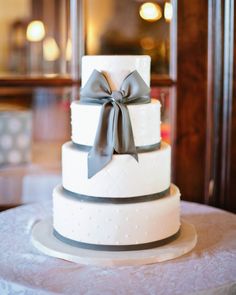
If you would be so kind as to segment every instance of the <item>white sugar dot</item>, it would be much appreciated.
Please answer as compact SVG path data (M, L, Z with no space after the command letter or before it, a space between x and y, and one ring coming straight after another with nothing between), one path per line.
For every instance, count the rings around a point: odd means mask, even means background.
M28 146L29 144L30 139L29 136L28 136L25 134L20 134L17 138L17 144L20 148L24 148Z
M129 234L125 234L125 238L129 238Z
M114 242L118 245L120 244L119 241Z
M139 209L137 208L136 207L135 212L139 212Z
M117 225L115 225L115 229L118 229L120 227Z
M20 152L16 150L12 150L8 155L8 158L9 162L14 163L19 163L21 160L21 156Z
M135 225L135 229L138 229L140 227L137 225Z
M9 127L10 131L14 132L14 133L19 131L21 127L21 123L18 119L14 118L10 120L8 124L9 124Z
M2 135L0 140L0 144L3 149L10 149L12 146L13 139L12 138L10 135L4 134L6 135Z
M116 213L119 213L120 211L120 209L116 209Z
M138 241L135 241L135 244L138 244Z
M129 217L126 217L125 220L128 221L129 219Z
M148 234L147 232L144 233L146 237Z

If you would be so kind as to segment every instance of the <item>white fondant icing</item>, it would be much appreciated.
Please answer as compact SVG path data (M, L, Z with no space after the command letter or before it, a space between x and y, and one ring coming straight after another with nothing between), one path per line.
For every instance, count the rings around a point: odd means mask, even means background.
M154 201L137 203L125 204L92 203L78 200L65 194L59 187L55 188L53 195L54 227L60 234L67 238L86 243L97 244L113 245L117 244L124 245L148 243L166 238L176 233L180 226L180 193L177 187L172 184L170 195ZM92 220L88 220L88 216L93 216ZM79 211L79 207L83 207L83 211ZM120 210L118 214L116 210L118 206ZM137 214L135 208L140 209ZM149 220L144 217L149 215ZM99 223L100 227L96 227ZM128 215L128 220L125 219ZM109 222L106 221L109 217ZM100 210L98 213L98 207Z
M107 56L104 55L100 56L84 56L82 59L82 68L81 83L83 88L93 71L95 69L103 73L106 77L112 90L119 90L121 84L127 75L136 69L147 85L150 86L150 63L151 61L149 56L145 55L141 55L135 56L136 55L128 56Z
M100 171L89 180L87 176L87 159L88 153L79 150L70 142L66 142L62 148L62 183L64 188L72 192L85 195L100 197L105 197L120 198L147 195L165 191L170 185L170 171L171 151L170 146L166 143L162 142L160 150L138 154L138 162L131 156L126 154L122 155L113 155L112 161L108 164Z
M135 143L136 146L142 146L154 144L158 143L161 139L160 132L160 101L152 99L152 102L147 104L131 104L127 105L129 112ZM71 104L72 126L72 141L79 144L87 145L92 146L94 142L100 116L101 105L92 105L80 104L79 101L76 101Z

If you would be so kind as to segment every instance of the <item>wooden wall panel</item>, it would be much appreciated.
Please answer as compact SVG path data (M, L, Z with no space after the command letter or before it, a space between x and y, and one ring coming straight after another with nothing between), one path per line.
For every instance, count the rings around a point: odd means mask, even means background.
M213 97L213 106L215 111L214 124L215 134L214 139L215 155L214 166L215 170L214 175L213 205L236 213L236 188L235 186L236 174L236 103L235 99L236 93L236 78L235 74L236 68L235 56L236 52L236 39L234 35L235 19L234 14L235 16L234 0L220 0L214 1L210 0L215 11L220 11L222 22L217 26L220 28L215 27L215 36L219 37L213 49L215 57L214 65L220 64L213 68L213 82L214 86ZM221 55L219 50L220 46L222 48Z
M182 195L182 199L200 202L204 202L204 179L206 155L206 139L207 95L207 54L208 2L204 0L195 1L183 0L178 0L178 27L177 46L178 50L177 57L177 90L176 113L176 131L174 145L173 144L175 163L175 177L174 181L180 188Z

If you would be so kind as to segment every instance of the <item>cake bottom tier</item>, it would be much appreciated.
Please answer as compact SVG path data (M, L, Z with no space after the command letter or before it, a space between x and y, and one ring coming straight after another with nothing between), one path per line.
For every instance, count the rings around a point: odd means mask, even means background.
M156 200L137 202L127 203L121 203L117 204L109 201L101 202L97 197L92 201L80 200L78 196L65 190L60 186L55 188L53 194L53 223L55 236L64 241L74 245L78 244L80 247L98 249L109 246L115 250L125 250L124 246L132 249L136 249L135 245L142 245L142 249L154 246L157 241L163 241L177 234L180 228L180 194L179 190L176 186L172 185L171 186L169 195ZM110 250L105 248L103 250Z

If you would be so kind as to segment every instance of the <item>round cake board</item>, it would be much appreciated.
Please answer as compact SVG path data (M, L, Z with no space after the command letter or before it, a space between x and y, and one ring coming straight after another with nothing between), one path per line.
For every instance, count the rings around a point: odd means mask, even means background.
M39 250L45 254L54 257L77 263L89 265L114 266L115 265L140 265L161 262L173 259L183 255L191 251L195 247L197 240L197 234L193 225L183 220L181 222L181 229L180 234L177 239L165 245L155 248L145 250L131 251L102 251L90 250L72 246L62 242L53 235L53 230L52 219L38 221L32 228L31 239L34 246Z

